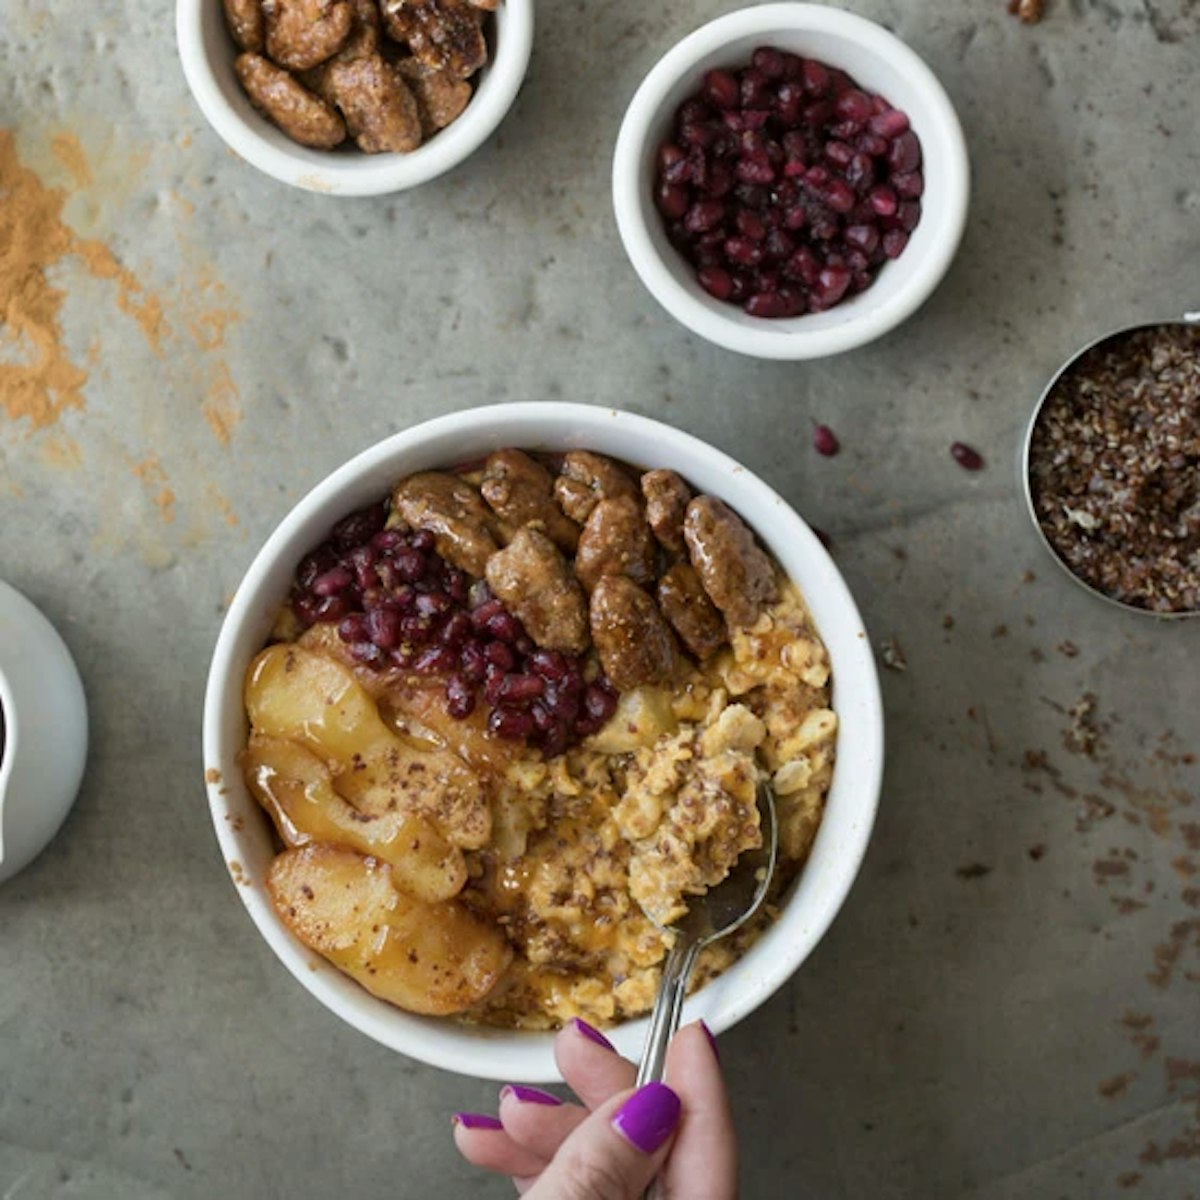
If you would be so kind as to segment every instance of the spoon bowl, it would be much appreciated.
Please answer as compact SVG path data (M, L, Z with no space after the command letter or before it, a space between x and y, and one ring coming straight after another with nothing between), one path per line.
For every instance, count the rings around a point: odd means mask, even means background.
M663 1078L667 1048L679 1025L688 982L701 950L740 928L761 908L774 873L778 847L778 832L774 793L766 779L759 782L756 798L762 836L761 846L742 852L727 879L690 901L687 913L672 925L664 926L647 913L652 924L675 937L666 959L637 1078L637 1086Z

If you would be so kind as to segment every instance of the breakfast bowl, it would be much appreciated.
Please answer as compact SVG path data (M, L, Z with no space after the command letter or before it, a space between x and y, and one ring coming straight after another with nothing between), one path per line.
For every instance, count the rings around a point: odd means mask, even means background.
M240 83L234 65L239 53L223 14L222 0L176 0L176 30L178 49L186 80L204 116L229 148L256 168L279 181L311 192L358 198L400 192L432 180L460 164L490 137L508 112L523 82L532 49L533 0L504 0L487 17L488 62L470 79L474 92L461 114L409 152L368 153L344 146L329 150L296 143L254 107Z
M366 450L320 483L286 516L253 561L237 590L216 645L207 687L203 732L205 777L216 835L239 894L261 935L286 967L331 1012L387 1047L430 1065L483 1078L536 1082L556 1079L551 1032L503 1028L405 1011L374 996L293 936L268 891L268 875L277 854L272 828L244 780L243 756L250 728L243 696L249 666L261 659L281 608L288 600L298 562L339 522L387 494L396 481L453 464L469 464L508 446L556 454L586 450L649 468L671 468L694 488L739 513L807 600L810 623L824 643L837 720L836 761L824 808L806 864L780 902L778 917L742 955L686 1001L685 1019L703 1018L718 1034L745 1017L781 987L813 950L843 903L865 853L878 800L883 760L883 723L878 681L868 638L847 586L817 537L777 493L734 460L689 434L630 413L570 403L514 403L456 413L405 430ZM647 1029L645 1017L616 1024L606 1031L620 1052L636 1058Z
M866 344L895 328L928 298L949 268L964 231L969 199L969 163L961 125L944 88L918 55L890 32L862 17L823 5L783 3L738 10L704 25L675 46L652 68L632 99L621 126L613 162L613 198L618 228L629 258L647 289L676 320L713 343L748 356L800 361L832 355ZM762 239L762 230L743 230L739 187L747 181L769 191L772 204L791 187L799 192L796 223L782 226L786 237L816 254L815 264L767 257L766 264L800 299L761 302L761 315L754 315L753 296L743 306L721 270L705 287L680 248L680 225L705 232L719 218L730 237ZM913 218L900 227L895 195L880 194L881 228L897 227L886 257L877 243L869 194L876 169L887 170L889 147L868 147L868 166L852 166L823 193L828 177L842 170L815 144L783 162L780 148L792 134L776 136L786 122L813 122L813 136L834 156L860 153L877 117L888 135L892 119L910 144L911 161L894 160L907 176L898 195L911 197ZM703 184L693 183L692 197L725 205L725 217L708 216L697 202L685 214L656 190L668 171L689 169L686 160L674 164L662 156L687 151L684 104L706 98L712 102L697 139L735 140L730 150L705 150L708 155L728 154L733 180L717 188L711 159ZM834 275L815 280L837 227L870 259L869 266L851 272L852 284L839 277L846 266L840 259L824 262ZM756 51L785 56L790 74L770 74L771 96L747 99L745 69L757 64ZM826 116L812 115L841 87L854 92L855 102L876 105L845 127L841 108ZM764 137L774 155L764 177L756 174L754 139ZM710 74L741 71L737 79L725 74L729 100L722 99L720 81L710 90ZM784 86L800 89L790 117L785 117ZM721 261L700 247L696 263ZM842 190L844 177L862 186ZM737 261L759 266L739 250ZM752 113L737 106L749 103L762 106Z

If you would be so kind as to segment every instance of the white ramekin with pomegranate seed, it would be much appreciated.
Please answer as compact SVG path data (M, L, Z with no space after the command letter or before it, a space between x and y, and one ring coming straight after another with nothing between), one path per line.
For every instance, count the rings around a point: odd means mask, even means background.
M648 74L625 113L613 160L613 197L619 231L634 267L653 297L683 325L717 345L758 358L798 360L829 356L863 345L895 328L924 302L944 276L961 240L969 202L969 163L961 126L947 94L926 64L893 34L862 17L820 4L780 3L739 10L701 27L669 51Z

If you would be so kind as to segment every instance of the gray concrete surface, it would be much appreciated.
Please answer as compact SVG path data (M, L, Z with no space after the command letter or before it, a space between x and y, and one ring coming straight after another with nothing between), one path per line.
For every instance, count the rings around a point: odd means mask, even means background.
M201 121L176 66L170 5L143 0L82 6L5 0L0 18L0 122L43 187L59 188L76 252L50 254L64 358L87 374L78 407L42 429L0 407L0 573L45 608L77 654L91 699L95 742L77 809L48 853L0 892L0 1194L5 1200L505 1196L508 1186L464 1167L450 1145L448 1112L491 1105L493 1087L407 1063L344 1027L299 989L255 936L215 849L199 775L199 725L207 661L228 596L258 545L296 497L357 449L420 418L482 402L563 397L632 408L694 431L740 457L828 533L875 637L901 643L909 669L884 673L891 757L879 825L861 878L834 929L785 991L721 1042L741 1125L746 1197L1003 1200L1200 1195L1200 823L1196 669L1200 624L1153 624L1092 603L1046 560L1024 518L1013 471L1018 437L1041 383L1075 345L1114 324L1200 305L1200 7L1192 0L1050 0L1041 26L1019 25L1002 0L854 1L846 6L890 24L933 64L960 108L977 172L974 207L962 253L924 311L882 343L833 361L796 366L753 363L696 341L655 307L623 256L610 212L607 168L620 115L639 78L671 42L730 3L543 3L529 82L498 137L453 175L407 196L340 203L283 189L234 159ZM1091 757L1069 749L1067 709L1094 692L1098 737ZM838 429L845 452L818 460L808 442L814 419ZM969 476L947 454L958 437L987 455L988 470ZM108 278L90 238L107 245L128 277ZM12 192L0 192L0 238L12 236Z

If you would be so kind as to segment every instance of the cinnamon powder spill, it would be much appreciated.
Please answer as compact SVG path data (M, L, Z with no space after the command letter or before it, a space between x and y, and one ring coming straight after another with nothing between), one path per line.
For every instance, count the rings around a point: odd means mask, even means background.
M65 131L54 136L50 145L51 152L63 167L69 172L77 187L90 186L93 182L92 173L78 138L72 133Z
M174 522L176 499L174 491L170 488L167 475L156 455L151 455L140 463L135 464L132 469L134 475L142 481L152 501L158 509L163 521L169 523Z
M71 361L63 342L61 315L65 292L49 282L48 271L69 256L78 257L92 276L117 282L119 306L136 320L153 347L157 348L163 325L161 305L100 241L81 241L61 218L66 195L61 189L46 187L34 172L20 164L12 131L0 128L0 357L0 402L10 420L26 420L34 430L53 425L65 410L84 408L83 388L88 373ZM77 179L87 166L77 139L61 134L51 148Z

